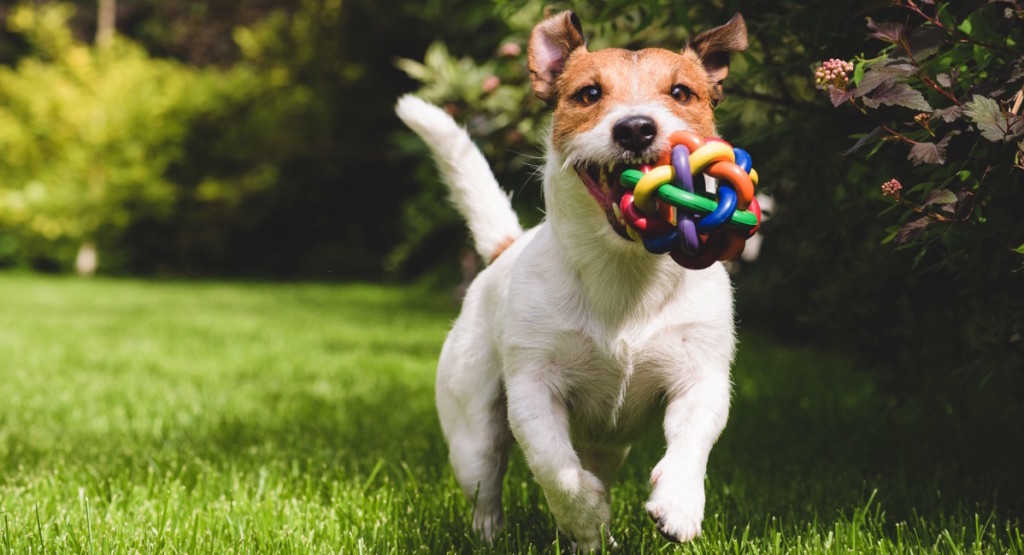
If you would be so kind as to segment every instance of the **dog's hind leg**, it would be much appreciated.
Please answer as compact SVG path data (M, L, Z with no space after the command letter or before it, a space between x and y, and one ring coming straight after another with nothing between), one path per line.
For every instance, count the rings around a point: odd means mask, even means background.
M610 490L615 474L621 466L629 452L630 445L620 445L616 446L591 446L580 449L580 456L583 467L597 476L605 487L606 496L610 499Z
M481 329L473 320L471 311L464 311L446 341L439 362L436 390L438 415L449 447L449 458L459 485L473 506L473 526L475 531L489 542L503 526L502 485L512 438L508 423L505 401L496 354L490 349Z

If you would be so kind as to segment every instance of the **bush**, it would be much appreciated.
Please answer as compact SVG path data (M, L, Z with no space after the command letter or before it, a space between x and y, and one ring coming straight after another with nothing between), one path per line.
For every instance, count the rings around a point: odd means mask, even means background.
M210 171L193 187L172 178L189 156L189 142L198 123L216 115L245 108L273 90L289 84L267 80L245 68L224 72L191 68L173 61L150 58L138 45L120 38L105 48L91 47L74 40L66 23L73 10L65 4L43 4L37 7L23 5L12 12L7 24L33 46L33 55L21 59L16 68L0 67L0 181L0 264L59 269L69 267L80 244L96 242L107 270L128 270L148 256L130 236L145 226L166 226L182 216L183 207L237 204L247 195L274 184L277 169L264 161L225 179ZM260 114L264 118L282 117L286 108Z
M854 107L877 125L847 151L848 156L865 148L867 162L883 149L888 178L875 193L895 202L880 218L890 223L883 241L913 260L900 268L910 274L910 287L882 308L891 321L887 341L901 366L915 371L900 373L914 380L931 379L935 367L968 370L971 379L1021 380L1020 369L1024 367L1024 301L1018 293L1024 285L1024 233L1016 208L1024 202L1024 118L1017 114L1024 96L1024 9L1012 2L946 4L901 0L888 21L866 20L872 38L886 43L882 51L841 68L837 59L825 63L817 72L817 82L836 106Z

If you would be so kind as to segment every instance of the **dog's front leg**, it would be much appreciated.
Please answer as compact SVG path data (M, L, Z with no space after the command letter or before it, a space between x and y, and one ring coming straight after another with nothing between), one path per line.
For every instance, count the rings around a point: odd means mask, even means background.
M646 508L661 534L672 541L683 542L691 540L700 534L705 503L704 480L709 452L727 422L730 394L730 386L727 372L721 374L700 376L679 391L671 392L666 409L664 425L667 443L666 454L652 471L651 480L654 487Z
M543 373L526 371L509 378L506 382L510 427L525 456L530 469L543 490L550 509L560 529L575 541L579 550L584 552L601 548L602 539L612 541L606 534L610 517L610 510L601 480L595 475L584 468L571 442L568 416L565 403L554 387L542 379Z

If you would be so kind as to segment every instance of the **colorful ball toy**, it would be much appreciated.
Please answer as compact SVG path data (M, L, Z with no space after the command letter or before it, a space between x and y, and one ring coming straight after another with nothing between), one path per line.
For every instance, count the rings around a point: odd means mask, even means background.
M624 170L619 181L627 190L616 208L629 236L642 244L650 253L663 254L668 253L677 264L689 269L704 269L718 261L730 260L739 256L747 239L757 231L761 221L761 211L753 192L759 178L748 153L718 138L703 139L690 131L677 131L669 137L670 147L663 155L656 166ZM717 179L717 190L712 193L707 191L702 174Z

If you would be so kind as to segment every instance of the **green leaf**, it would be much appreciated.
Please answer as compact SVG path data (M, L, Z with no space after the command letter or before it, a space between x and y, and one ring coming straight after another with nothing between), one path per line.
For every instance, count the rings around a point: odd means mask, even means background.
M856 63L854 69L852 80L855 86L859 86L865 74L865 70L866 62L862 60Z
M899 228L893 228L886 236L886 237L882 239L881 244L885 245L891 243L895 238L898 233Z
M434 74L429 68L422 64L413 60L404 58L395 59L394 65L410 77L422 83L426 83L432 80Z
M965 19L958 27L958 29L968 36L970 36L973 29L973 25L969 19Z

